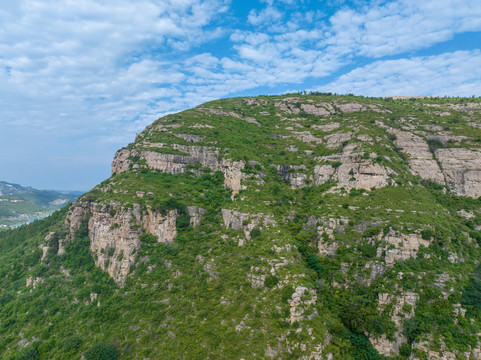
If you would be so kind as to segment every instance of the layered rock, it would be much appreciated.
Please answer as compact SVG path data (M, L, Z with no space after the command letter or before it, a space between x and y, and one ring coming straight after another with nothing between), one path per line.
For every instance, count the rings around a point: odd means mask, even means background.
M277 165L276 167L280 176L282 180L290 182L292 188L301 188L307 186L307 181L309 177L306 173L300 172L298 170L305 171L306 167L303 165L298 166L294 165Z
M313 115L322 116L328 116L335 112L335 110L332 106L331 104L327 103L323 104L319 104L319 106L314 105L310 104L303 104L302 103L301 108L305 113Z
M420 246L429 247L430 241L422 239L422 238L419 234L399 235L388 234L383 240L388 244L385 248L378 248L378 256L381 256L383 249L385 252L385 260L386 266L391 267L398 261L402 261L406 260L410 258L416 258Z
M357 145L351 144L344 149L343 154L327 156L318 159L321 161L327 161L333 163L341 164L335 168L331 165L326 165L315 167L314 183L319 184L323 183L331 179L337 182L337 188L343 187L348 190L353 188L362 189L380 188L389 185L389 176L394 173L391 169L383 166L377 163L374 163L370 156L366 157L363 153L353 153L351 149Z
M225 209L221 210L224 226L228 229L239 230L244 232L245 237L249 240L251 238L250 233L254 228L262 228L262 226L274 226L278 224L271 215L267 215L262 213L255 214L243 213L235 210ZM242 240L239 245L243 245L243 240Z
M246 163L242 161L234 161L227 159L220 158L218 149L210 147L198 146L189 146L174 144L173 146L174 150L178 150L190 154L184 155L161 153L153 151L143 151L139 154L140 159L144 160L149 168L172 174L178 174L190 171L201 175L200 171L195 169L192 165L199 164L214 171L220 171L224 173L225 179L225 186L231 189L234 195L238 193L242 188L241 182L242 178L242 170ZM112 163L112 173L120 173L128 170L132 163L129 159L133 151L124 149L117 152Z
M187 206L187 211L190 217L190 225L195 228L195 227L199 226L207 210L196 206Z
M80 228L83 222L87 219L90 209L90 203L86 202L74 202L70 208L65 220L65 224L70 234L75 234Z
M144 214L140 211L140 205L136 204L126 209L116 202L108 205L92 204L91 211L91 216L88 223L90 243L90 248L94 256L95 264L107 272L118 283L122 285L125 281L131 266L135 261L135 255L140 246L139 237L142 233L142 227L149 233L156 236L161 243L171 243L177 234L176 229L176 211L169 211L165 216L150 209Z
M447 181L448 183L456 194L462 196L477 197L481 196L481 151L477 151L463 148L444 148L435 150L436 156L439 160Z
M331 149L334 149L342 145L347 141L348 141L352 138L353 134L352 132L337 132L339 133L334 133L328 136L327 137L327 147Z
M117 151L112 162L111 166L112 170L112 174L118 174L129 170L131 165L130 157L132 156L131 151L127 149L122 149Z
M408 162L410 169L414 174L418 175L423 179L434 181L440 184L444 184L444 176L432 154L426 141L422 138L409 132L394 129L390 129L390 133L396 136L395 144L405 153L408 155Z
M139 204L133 204L128 207L123 207L120 203L112 202L108 204L102 204L83 202L73 204L66 218L66 226L69 232L67 238L59 241L59 254L65 253L65 243L73 241L75 234L80 228L81 224L88 220L88 236L90 240L90 248L96 265L107 272L118 284L123 285L132 265L135 261L135 255L140 246L139 236L145 232L154 235L160 243L171 243L177 235L176 225L177 211L171 210L164 214L153 210L147 206L146 210L142 211ZM203 209L197 209L192 212L197 212L197 222L202 217Z

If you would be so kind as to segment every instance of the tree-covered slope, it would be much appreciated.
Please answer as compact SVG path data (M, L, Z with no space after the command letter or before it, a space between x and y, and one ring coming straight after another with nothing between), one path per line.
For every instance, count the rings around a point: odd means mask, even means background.
M64 206L69 202L76 200L82 193L61 193L49 190L40 190L0 181L0 229L20 225L27 222L30 222L38 218L42 218L48 215Z
M137 136L135 142L118 151L112 164L112 176L80 198L74 205L42 221L0 235L0 351L6 359L94 359L100 352L105 359L439 359L480 359L481 281L479 260L481 239L481 103L479 99L451 98L386 99L315 94L224 99L159 119Z

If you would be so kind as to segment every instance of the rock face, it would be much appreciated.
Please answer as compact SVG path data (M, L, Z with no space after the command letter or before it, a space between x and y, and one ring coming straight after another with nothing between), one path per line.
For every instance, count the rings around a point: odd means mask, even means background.
M350 132L344 133L340 132L338 133L334 133L328 136L327 139L327 147L331 149L332 149L336 148L340 146L345 142L350 140L353 134Z
M118 151L117 151L111 165L112 169L112 174L118 174L129 170L131 163L129 159L130 155L131 157L131 152L127 149L122 149Z
M86 219L90 210L90 204L85 202L76 202L72 204L66 217L65 223L70 234L73 234L77 232L82 224Z
M262 226L272 225L276 225L276 222L271 219L273 218L262 213L257 214L253 214L243 213L235 210L223 209L221 211L224 224L226 228L230 228L234 230L240 230L244 231L246 237L250 240L250 232L255 228Z
M467 149L457 148L436 149L436 156L440 162L447 181L456 194L462 196L477 197L481 196L481 152Z
M408 155L408 164L413 173L418 175L423 179L434 181L440 184L444 184L444 176L432 154L426 141L422 138L409 132L392 129L389 131L396 136L395 144L405 153Z
M195 169L195 164L199 164L213 171L220 171L224 173L225 179L225 186L233 191L234 196L241 190L242 170L245 165L245 161L233 161L229 159L220 158L218 150L212 147L179 145L175 144L174 149L190 154L189 156L185 155L169 154L152 151L143 151L139 154L140 158L144 160L149 168L172 174L178 174L191 171L197 174L202 173ZM117 152L112 163L112 173L121 173L128 170L131 165L130 156L133 156L137 152L124 149Z
M187 209L188 213L190 217L190 223L192 227L195 227L199 226L207 210L196 206L188 206Z
M383 239L388 245L385 249L385 262L388 267L392 267L397 261L402 261L406 260L410 258L416 258L420 246L428 247L430 245L430 241L422 239L422 237L418 234L403 235L388 235ZM378 256L382 252L382 248L378 248Z
M428 146L427 142L422 138L409 132L391 129L390 132L396 136L396 145L409 156L408 162L413 173L418 174L421 178L443 184L447 183L456 194L462 196L474 197L475 198L481 196L481 151L459 148L441 148L435 150L435 156L441 166L439 166Z
M290 182L292 188L301 188L307 186L307 181L309 177L306 173L299 172L299 170L304 172L307 168L303 165L299 166L293 165L278 165L277 168L279 174L282 180Z
M168 211L167 214L164 215L158 212L153 211L147 206L147 213L143 215L142 220L142 225L146 232L151 234L157 236L158 242L163 243L172 243L177 235L176 224L177 215L177 211L173 210Z
M73 241L75 232L79 229L82 222L88 220L88 234L90 241L90 249L94 257L95 264L108 273L120 285L124 284L131 267L135 262L136 253L140 247L139 237L144 231L157 237L159 243L171 243L177 235L176 224L177 212L173 210L164 215L147 208L145 212L141 211L140 204L134 204L128 207L122 207L120 203L112 202L108 204L84 203L74 204L67 218L71 233L68 241Z
M346 146L341 154L322 157L321 160L339 164L336 169L331 165L326 165L320 166L315 169L315 174L314 183L320 184L332 178L337 184L338 188L343 187L346 189L364 189L379 188L384 187L390 184L389 180L389 176L394 173L391 169L374 162L371 158L363 153L353 153L352 148L357 145L354 144Z
M43 282L43 278L39 277L31 277L33 276L26 278L26 287L31 287L34 289L36 289L38 285L42 283Z

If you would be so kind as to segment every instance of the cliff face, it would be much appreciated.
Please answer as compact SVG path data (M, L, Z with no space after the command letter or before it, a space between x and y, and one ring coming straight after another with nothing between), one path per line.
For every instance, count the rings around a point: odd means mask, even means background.
M76 348L80 353L95 341L114 343L125 359L143 358L348 359L364 358L431 359L481 359L479 332L481 304L481 247L481 107L478 99L378 99L316 95L224 99L157 120L136 137L135 142L117 152L112 163L112 175L46 225L39 225L38 235L27 235L19 241L14 234L3 242L0 272L5 275L0 302L10 304L0 310L0 325L19 321L16 330L6 330L12 340L4 352L11 355L20 347L40 339L50 358L70 358ZM71 349L57 338L53 329L67 331L78 346ZM39 323L43 313L52 328L47 332ZM11 318L28 312L33 319ZM20 263L15 260L21 253L24 258ZM43 311L32 310L44 305Z

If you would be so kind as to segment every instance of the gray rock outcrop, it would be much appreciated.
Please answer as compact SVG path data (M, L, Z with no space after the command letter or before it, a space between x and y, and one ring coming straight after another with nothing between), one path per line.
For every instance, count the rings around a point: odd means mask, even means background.
M418 175L423 179L434 181L440 184L444 184L444 176L432 154L426 141L422 138L409 132L394 129L390 129L390 133L396 136L395 144L405 153L408 155L408 163L410 168L413 173Z
M481 151L477 151L463 148L443 148L435 150L436 156L439 160L447 181L450 186L457 195L464 196L473 197L475 198L481 196Z
M190 171L200 175L200 171L195 169L192 165L199 164L214 171L220 171L224 173L225 179L224 183L226 187L232 190L234 195L238 193L242 188L241 181L243 176L242 171L245 165L245 161L233 161L229 159L220 158L218 150L212 147L196 146L189 146L174 144L172 148L190 154L184 155L162 153L146 150L140 153L140 159L144 160L149 168L172 174L178 174ZM132 155L130 150L124 149L117 152L112 163L112 173L119 173L129 170L131 163L130 156Z

